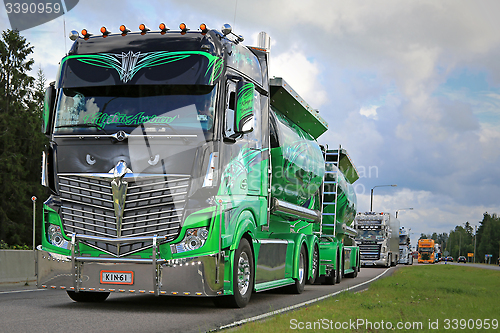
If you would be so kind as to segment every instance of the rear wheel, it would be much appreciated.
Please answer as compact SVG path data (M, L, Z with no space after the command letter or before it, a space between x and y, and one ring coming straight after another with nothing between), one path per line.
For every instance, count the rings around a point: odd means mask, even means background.
M68 296L74 301L79 302L92 302L96 303L98 302L102 302L106 300L110 293L108 292L91 292L81 291L77 293L78 292L72 291L67 291Z
M306 254L306 250L304 246L302 246L299 258L298 267L298 278L296 279L294 284L289 286L289 290L291 293L298 294L302 293L304 289L305 285L307 268L306 259L307 258Z
M343 256L342 258L339 252L337 256L336 271L336 283L340 283L342 281L343 273Z
M312 284L314 284L318 276L319 268L319 251L317 247L315 246L313 254L312 261L311 266L312 264L311 270L312 270L310 279L307 280L307 283Z
M254 264L252 251L248 239L242 238L234 256L233 271L233 295L229 296L215 297L214 300L215 305L221 307L227 307L242 308L246 306L250 299L254 284Z

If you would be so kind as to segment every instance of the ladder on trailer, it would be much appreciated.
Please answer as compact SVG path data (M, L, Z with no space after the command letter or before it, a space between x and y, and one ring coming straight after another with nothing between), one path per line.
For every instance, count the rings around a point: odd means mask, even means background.
M340 159L341 145L338 150L329 150L327 145L322 146L325 163L325 169L324 180L321 189L321 218L319 232L319 237L336 237L336 224L337 204L339 161Z

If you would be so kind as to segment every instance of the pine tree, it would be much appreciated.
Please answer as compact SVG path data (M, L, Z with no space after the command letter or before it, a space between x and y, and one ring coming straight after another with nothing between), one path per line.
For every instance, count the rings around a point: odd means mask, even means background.
M30 199L33 194L42 199L45 191L40 184L40 158L45 139L40 131L41 125L41 110L40 106L43 101L43 94L40 96L40 87L34 87L35 80L28 74L35 62L27 57L33 52L33 47L16 31L8 30L3 32L0 41L0 188L0 239L10 244L31 244L31 238L32 204Z

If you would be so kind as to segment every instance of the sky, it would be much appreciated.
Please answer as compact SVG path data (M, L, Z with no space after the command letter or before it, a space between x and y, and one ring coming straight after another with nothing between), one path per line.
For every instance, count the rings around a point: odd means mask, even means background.
M244 36L244 45L256 45L258 32L265 31L270 35L272 43L270 66L270 76L283 77L329 124L329 129L318 141L335 148L340 145L347 150L361 177L355 184L358 201L358 211L370 211L370 193L373 188L373 211L397 213L401 224L411 229L413 246L421 233L446 233L467 221L473 225L479 225L484 213L500 213L500 21L496 17L500 10L500 1L441 0L400 1L274 0L151 1L80 0L76 7L63 16L45 24L20 32L34 48L35 70L41 68L49 81L55 78L58 63L70 47L69 32L85 28L96 35L103 24L114 33L122 23L135 32L142 22L154 31L162 21L174 30L183 21L194 31L204 22L210 29L220 29L224 23L232 24L235 33ZM11 28L4 7L0 11L0 31Z

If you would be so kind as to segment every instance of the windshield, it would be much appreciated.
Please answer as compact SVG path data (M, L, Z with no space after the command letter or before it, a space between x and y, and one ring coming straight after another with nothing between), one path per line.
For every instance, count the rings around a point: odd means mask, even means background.
M113 134L121 130L130 133L136 128L142 125L147 126L148 135L156 133L165 135L172 134L180 135L198 133L202 130L207 140L212 139L215 114L216 86L184 85L169 86L161 85L123 85L121 86L109 86L66 88L62 89L59 98L55 121L55 134Z
M383 230L358 230L358 236L355 238L362 240L382 240L384 237Z
M420 247L419 250L421 252L433 252L434 250L434 248L432 247L424 248L426 247Z

